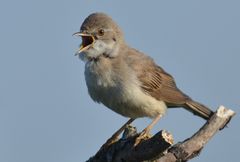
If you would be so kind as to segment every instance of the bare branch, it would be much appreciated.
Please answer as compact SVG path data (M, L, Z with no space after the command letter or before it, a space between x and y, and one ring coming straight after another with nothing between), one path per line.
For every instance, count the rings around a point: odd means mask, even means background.
M186 161L193 158L200 153L204 146L217 132L225 127L225 126L235 114L235 112L222 106L220 106L213 116L207 121L205 125L191 137L182 142L176 144L171 147L173 143L173 138L171 134L164 130L160 131L152 137L144 140L134 147L135 140L138 136L136 128L130 126L126 128L122 139L121 139L107 147L103 147L98 151L96 155L89 159L88 162L142 162L140 161L149 162L167 162Z
M158 162L174 162L178 160L182 161L186 161L193 158L200 153L200 152L204 146L219 130L223 129L230 120L235 114L235 112L222 106L220 106L216 112L206 124L196 133L190 138L180 143L173 146L166 155L158 160ZM172 158L174 155L175 159Z

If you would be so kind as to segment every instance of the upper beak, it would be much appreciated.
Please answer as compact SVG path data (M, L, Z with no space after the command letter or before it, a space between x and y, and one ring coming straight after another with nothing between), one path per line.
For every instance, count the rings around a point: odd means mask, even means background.
M73 36L80 36L84 34L85 33L78 32L76 32L71 35Z
M82 38L82 45L81 43L80 47L75 54L75 55L79 55L79 54L87 49L94 43L95 39L93 35L79 32L77 32L72 35L74 36L81 36Z

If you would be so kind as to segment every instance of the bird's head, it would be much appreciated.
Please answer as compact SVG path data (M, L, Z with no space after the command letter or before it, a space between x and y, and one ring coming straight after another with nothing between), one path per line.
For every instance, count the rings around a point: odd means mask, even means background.
M123 34L122 34L121 30L115 22L107 15L103 13L93 13L86 18L81 26L80 31L80 32L75 33L72 35L81 36L82 40L82 44L81 44L79 49L76 53L81 59L85 60L89 60L95 58L97 58L102 55L109 57L115 57L117 56L119 47L122 42L124 42Z

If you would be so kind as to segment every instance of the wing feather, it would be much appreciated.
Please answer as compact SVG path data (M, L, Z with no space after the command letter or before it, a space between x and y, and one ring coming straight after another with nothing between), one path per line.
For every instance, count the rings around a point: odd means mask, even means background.
M130 65L137 75L137 77L141 84L141 89L142 87L143 91L157 99L163 101L165 101L169 107L181 106L182 105L186 103L186 101L190 99L190 98L178 89L173 77L162 69L162 68L156 65L153 60L149 57L144 55L138 51L132 49L128 56L129 65Z

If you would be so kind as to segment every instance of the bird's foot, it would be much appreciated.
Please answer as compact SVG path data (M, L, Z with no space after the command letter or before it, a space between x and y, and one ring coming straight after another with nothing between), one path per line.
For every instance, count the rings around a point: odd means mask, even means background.
M112 137L108 139L105 144L102 145L101 149L107 148L111 145L119 140L118 136L119 138L119 136L129 124L130 124L136 119L131 119L133 118L130 119L118 130L111 136Z
M134 147L135 147L140 143L143 141L148 139L152 137L151 136L149 133L150 130L146 129L144 129L137 137L135 140Z

